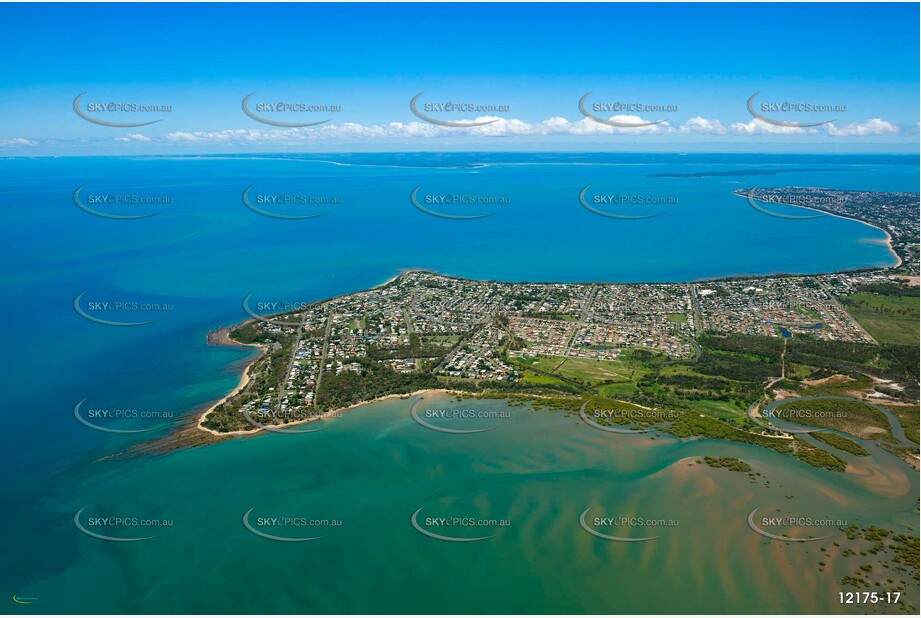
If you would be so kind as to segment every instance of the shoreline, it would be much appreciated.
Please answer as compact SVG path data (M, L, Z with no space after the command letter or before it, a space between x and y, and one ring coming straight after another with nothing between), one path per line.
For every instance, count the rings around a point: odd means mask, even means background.
M230 328L223 327L215 331L209 332L207 336L208 344L220 347L254 347L259 348L259 353L246 365L238 383L234 389L200 414L196 423L196 429L218 436L233 435L237 432L220 432L204 427L202 423L206 421L207 417L217 407L245 389L251 380L250 371L256 362L261 359L269 347L262 344L243 344L230 338ZM241 325L250 321L246 320Z
M234 394L232 393L213 406L199 418L197 428L218 437L241 435L253 435L264 431L271 432L288 427L300 425L335 416L340 416L347 411L360 407L392 399L407 399L419 395L435 394L452 395L463 395L467 392L448 389L424 389L406 393L395 393L378 397L374 399L355 403L304 419L290 422L282 425L274 425L244 430L237 430L230 432L219 432L206 428L201 425L208 413L212 411L214 407ZM244 374L245 382L249 381L248 372L250 364Z
M810 274L776 273L761 275L753 274L706 278L683 282L589 282L529 281L509 282L492 279L475 279L443 274L428 268L404 268L383 282L364 291L386 288L404 276L415 273L428 273L464 282L522 284L561 284L584 285L601 283L615 285L686 284L741 280L752 278L780 278L816 276L862 272L897 270L905 262L893 247L893 238L890 232L869 222L854 217L836 213L813 207L794 204L784 204L860 223L885 234L885 243L889 251L898 260L894 266L874 266ZM207 334L207 344L224 347L258 347L261 351L245 368L236 387L201 414L196 422L196 428L217 437L254 434L264 431L271 431L275 428L257 428L227 432L219 432L202 426L208 416L217 407L246 388L251 379L250 372L253 366L269 348L262 344L244 344L231 339L230 329L242 326L255 319L251 317L232 327L221 327ZM281 427L303 424L340 414L356 407L394 398L407 398L424 393L463 394L463 391L444 389L426 389L406 394L391 394L322 413L310 418L287 423ZM320 305L357 292L350 292L314 302L308 305ZM740 197L749 196L733 190L733 195ZM279 317L293 312L285 312L272 317Z
M232 327L222 327L207 334L208 344L223 347L260 347L260 353L247 364L236 387L229 393L216 402L200 415L196 423L196 428L217 437L241 435L252 435L264 431L271 431L275 428L257 428L228 432L219 432L203 426L208 416L215 408L243 390L251 380L250 371L254 364L261 358L269 347L262 344L243 344L230 338L230 330L244 325L257 318L249 318ZM437 392L448 394L465 394L465 391L442 389L426 389L406 394L391 394L322 413L310 418L284 424L278 427L293 426L327 418L333 415L343 413L356 407L394 398L408 398L422 393ZM495 280L479 280L440 274L430 269L411 269L404 269L384 282L365 291L387 287L405 275L420 272L431 273L436 275L461 281L499 283ZM892 247L891 236L887 231L861 220L853 219L885 233L890 251L900 260L898 265L887 267L869 267L860 271L878 270L883 271L898 268L903 262ZM803 275L782 274L761 276L749 275L700 280L700 282L715 281L743 280L748 278L818 276L820 275ZM332 298L321 300L310 304L322 304L350 294L343 294ZM828 274L846 273L855 271L836 271ZM539 282L545 284L552 284L555 282ZM641 285L641 284L621 284L616 285ZM287 315L283 313L277 316ZM851 217L840 217L847 219Z
M904 262L903 258L895 250L893 246L893 238L890 232L869 222L855 217L837 213L814 206L808 206L783 202L776 202L781 205L790 206L807 210L842 219L854 221L880 231L884 233L886 237L886 244L891 254L895 256L897 261L896 265L890 266L871 267L824 273L819 273L819 275L828 274L834 274L850 272L858 272L866 270L877 270L896 269L902 266ZM733 191L733 195L750 199L757 199L752 197L745 193L740 193L738 191Z
M246 365L238 383L233 390L210 406L205 411L199 415L195 425L196 429L210 434L217 437L239 435L245 435L272 430L263 428L255 428L251 430L238 430L231 432L221 432L202 426L207 418L217 407L245 389L251 380L250 372L255 363L260 360L269 348L263 344L245 344L232 339L230 333L232 329L241 327L258 318L250 317L239 323L230 327L221 327L206 334L206 340L208 344L218 347L255 347L260 349L259 354ZM350 408L373 401L359 403L340 410L329 411L312 418L285 424L284 426L299 424L321 419ZM405 274L416 271L410 269L399 272L382 283L369 289L370 290L387 287L396 281ZM315 302L310 304L322 304L353 293L353 292ZM282 316L292 312L286 312L275 316Z

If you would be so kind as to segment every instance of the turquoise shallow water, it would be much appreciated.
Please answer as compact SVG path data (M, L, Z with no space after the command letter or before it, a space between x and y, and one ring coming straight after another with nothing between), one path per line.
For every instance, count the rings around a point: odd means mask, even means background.
M917 192L918 160L900 157L808 157L613 155L527 157L523 155L357 155L330 157L158 159L49 159L0 161L0 199L5 217L2 279L4 339L14 347L3 359L4 405L2 521L6 544L0 571L3 589L40 600L18 612L338 611L834 611L832 578L815 575L814 548L775 549L748 531L743 517L758 504L786 504L783 494L794 493L804 509L839 510L868 523L906 525L915 519L916 483L896 459L880 452L853 477L820 472L774 454L736 445L656 439L614 441L558 414L522 412L495 431L454 441L412 424L403 401L386 402L351 412L324 432L307 436L261 436L163 456L98 462L100 458L169 430L170 425L232 389L249 351L206 346L206 331L244 318L240 300L250 292L272 300L308 301L367 288L407 268L424 267L459 276L513 280L625 281L686 280L747 273L812 272L890 264L882 233L855 222L832 218L793 222L760 215L731 193L737 187L797 185ZM682 521L667 543L608 544L580 530L578 514L593 505ZM408 517L421 506L424 512L508 518L511 525L486 542L453 544L428 539L411 528ZM340 197L324 217L305 221L272 220L245 209L240 194L250 184L258 191ZM342 519L324 540L307 543L272 542L253 535L241 525L243 512ZM84 517L118 514L171 520L156 539L137 543L102 542L77 532L72 515L85 506ZM600 192L676 198L661 217L639 221L610 220L585 211L576 198L586 184ZM88 215L74 205L73 192L85 184L85 192L170 196L154 218L116 222ZM419 184L424 192L508 197L489 219L449 222L414 209L408 195ZM143 316L157 321L141 328L110 328L81 319L71 305L81 291L89 298L164 303L171 309ZM94 432L73 420L73 406L84 398L87 406L170 411L172 421L118 425L154 431L131 436ZM674 463L705 452L741 456L786 489L749 485L747 477ZM649 174L735 170L740 176L653 179ZM746 584L749 569L790 590L779 595L770 583ZM624 206L624 212L643 213L658 207Z
M112 543L73 533L60 538L56 554L59 571L27 589L40 600L44 611L164 612L838 612L836 578L818 573L817 546L778 545L752 533L745 516L752 510L846 519L849 523L906 526L915 519L916 479L888 453L867 466L874 474L842 476L809 468L779 454L728 443L614 435L589 428L578 419L555 412L511 410L511 418L494 421L498 429L480 435L445 435L425 429L411 421L408 401L394 400L352 410L326 430L308 435L258 436L199 450L126 462L97 463L94 478L80 481L62 495L45 496L44 505L55 518L66 522L84 506L88 517L113 515L170 519L171 528L122 527L104 529L120 537L156 534L157 538L137 543ZM633 537L661 534L661 538L643 543L609 542L590 535L579 526L579 514L591 507L593 516L636 517L677 522L673 527L599 527L604 532ZM244 528L241 515L254 508L253 517L304 517L340 521L342 526L257 526L260 531L294 537L327 536L302 544L264 540ZM692 464L686 459L709 454L742 457L774 482L770 487L750 483L747 476ZM425 527L425 517L473 517L508 521L508 526ZM421 507L424 528L453 537L496 536L477 543L444 542L424 536L411 527L410 516ZM475 402L483 410L508 410L503 402ZM882 487L875 484L874 475L887 477Z

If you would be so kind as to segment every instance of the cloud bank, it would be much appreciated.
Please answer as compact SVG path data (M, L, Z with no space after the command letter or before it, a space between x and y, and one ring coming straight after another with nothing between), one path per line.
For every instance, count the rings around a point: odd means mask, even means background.
M299 143L344 140L367 140L463 137L482 138L564 136L633 136L652 135L722 136L807 135L822 135L832 137L867 137L917 133L917 125L902 127L880 118L840 125L830 123L817 127L791 127L775 125L756 118L749 121L732 123L727 127L719 120L695 116L678 125L668 121L652 124L650 120L634 115L616 115L607 119L622 125L636 126L612 126L587 118L572 120L559 116L536 122L482 115L467 122L487 123L463 128L442 126L420 121L365 125L351 122L299 128L240 128L211 131L176 131L158 135L131 133L110 139L122 143L173 144L240 144L295 145ZM40 142L31 138L0 138L0 148L37 147Z

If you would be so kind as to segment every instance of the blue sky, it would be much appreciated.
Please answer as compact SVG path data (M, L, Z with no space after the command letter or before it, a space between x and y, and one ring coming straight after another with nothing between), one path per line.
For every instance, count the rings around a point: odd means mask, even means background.
M402 150L708 150L832 152L917 152L919 108L918 4L592 4L190 4L0 5L6 50L0 57L0 155ZM314 127L282 128L245 116L240 101L252 91L252 105L270 102L339 106L338 112L266 112L259 116L283 122L330 121ZM452 102L500 107L503 112L433 112L428 116L451 122L494 122L474 128L441 126L416 117L409 108L410 98L424 91L419 103ZM778 124L755 119L745 106L748 98L760 91L756 105L790 102L828 105L834 112L763 111ZM619 127L584 117L578 100L590 91L588 106L619 102L670 109L664 113L600 108L594 115ZM85 104L114 102L170 106L170 112L91 112ZM81 104L89 116L111 122L162 121L135 129L104 126L80 118L72 109L74 97L85 91ZM827 122L817 127L784 127L784 123Z

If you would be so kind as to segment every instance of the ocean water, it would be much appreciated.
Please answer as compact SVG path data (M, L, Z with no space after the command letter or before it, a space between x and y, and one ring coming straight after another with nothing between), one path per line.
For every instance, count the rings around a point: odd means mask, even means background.
M748 530L744 516L753 508L789 507L791 494L802 511L843 513L860 522L903 527L916 519L917 481L896 458L878 451L857 475L833 475L759 449L716 442L607 436L559 413L514 410L506 425L486 434L445 437L411 423L407 401L388 401L353 410L317 434L256 436L166 455L103 459L161 434L234 388L251 351L206 346L207 331L243 319L242 298L305 302L371 287L408 268L430 268L453 276L518 281L685 281L742 274L819 272L893 264L881 231L834 216L798 221L763 216L731 192L744 186L794 186L918 192L918 159L891 156L858 157L722 155L371 155L9 159L0 161L0 203L3 209L2 324L11 349L3 358L2 520L6 546L0 561L0 582L8 594L37 598L31 605L11 605L10 612L245 612L840 611L833 576L816 573L817 547L775 546ZM643 543L613 543L591 536L579 527L579 514L587 507L679 520L663 538ZM510 520L492 539L473 543L438 542L413 530L409 518L418 507L435 514L464 514ZM241 525L243 512L342 520L321 540L291 544L260 538ZM77 531L73 514L85 508L84 517L162 518L173 523L147 542L103 542ZM170 419L119 422L118 427L150 432L109 435L77 423L73 409L90 407L170 412ZM770 489L737 474L689 465L683 459L704 454L741 456L774 482ZM117 321L155 321L140 327L112 327L82 318L73 308L110 300L160 304L160 310L93 313ZM598 206L615 214L663 214L643 220L612 219L586 211L577 198L587 184L591 193L660 202ZM169 197L169 204L89 204L90 196ZM326 214L302 221L266 217L246 208L241 195L249 187L251 204L276 214ZM116 220L86 214L73 201L79 187L81 204L112 214L157 214L146 219ZM493 214L465 221L424 214L409 199L415 188L423 206L451 215ZM320 198L327 203L286 205L257 200L259 195ZM423 196L459 196L494 202L446 206ZM713 172L739 174L695 177L651 176Z

